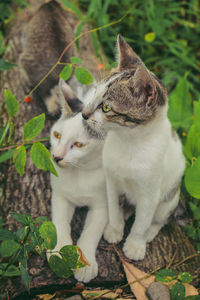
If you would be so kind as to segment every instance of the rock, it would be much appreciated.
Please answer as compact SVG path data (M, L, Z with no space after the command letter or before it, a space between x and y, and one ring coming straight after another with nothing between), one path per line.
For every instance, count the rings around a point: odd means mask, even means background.
M170 295L170 291L168 287L168 286L165 285L158 282L153 282L149 287L146 292L147 297L148 295L149 300L169 300L171 299Z

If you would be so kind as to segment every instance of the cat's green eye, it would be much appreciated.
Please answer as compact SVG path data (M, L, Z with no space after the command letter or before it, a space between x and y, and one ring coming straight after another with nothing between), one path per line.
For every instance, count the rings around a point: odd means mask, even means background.
M59 132L55 131L53 133L55 138L60 139L61 138L61 134Z
M79 148L81 148L85 146L85 144L84 143L76 142L75 141L74 145Z
M108 112L112 109L109 105L103 104L102 103L102 108L103 112L107 113Z

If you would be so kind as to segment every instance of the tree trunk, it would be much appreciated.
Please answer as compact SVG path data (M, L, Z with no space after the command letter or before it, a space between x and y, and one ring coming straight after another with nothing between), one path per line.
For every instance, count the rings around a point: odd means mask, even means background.
M0 211L9 229L16 229L18 225L9 214L10 212L27 213L33 217L42 216L46 216L50 217L51 213L50 204L51 194L51 190L49 178L49 173L36 168L31 161L28 155L24 176L20 176L17 172L11 160L1 165L0 178ZM174 261L179 261L195 253L194 248L179 226L174 221L164 227L159 234L147 247L147 253L144 260L139 262L134 262L135 266L147 272L150 272L160 266L167 266L174 256ZM97 250L97 258L99 266L99 276L92 281L92 285L112 284L116 283L120 284L126 281L120 261L113 247L102 239ZM60 279L52 273L48 266L48 262L43 260L38 256L33 254L30 258L29 265L29 272L32 277L31 286L31 290L33 294L47 287L69 287L74 286L76 282L74 278L64 279ZM17 14L11 25L7 36L8 40L8 47L4 57L14 63L17 63L19 56L22 51L21 38L22 28L33 13L38 5L44 1L35 1L31 0L32 10L26 9ZM22 80L20 77L19 66L2 73L0 81L1 92L0 105L0 114L1 126L5 125L8 116L5 108L3 92L5 88L10 90L21 103L26 96L22 87ZM15 142L21 140L23 132L22 131L23 125L30 119L43 112L41 107L37 106L36 103L23 103L20 107L19 112L15 118L16 129L15 130L17 136ZM98 77L99 73L98 67L99 62L95 55L92 47L90 38L86 35L81 41L81 56L84 60L87 69L91 71L94 77ZM25 288L21 282L20 278L6 278L1 284L1 289L0 294L6 295L6 290L10 298L21 295L25 292ZM72 234L75 242L80 233L87 211L84 207L83 209L77 209L72 224ZM200 268L198 259L191 259L177 267L177 271L188 271L193 274L197 273ZM48 136L54 120L47 118L42 136ZM126 223L126 236L131 226L132 218ZM76 17L71 13L71 23L75 26L77 23ZM123 243L119 243L118 248L121 249Z

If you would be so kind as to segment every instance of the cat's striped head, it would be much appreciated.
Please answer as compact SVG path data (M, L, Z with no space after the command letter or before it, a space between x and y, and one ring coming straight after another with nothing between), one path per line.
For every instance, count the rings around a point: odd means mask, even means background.
M124 126L132 128L145 123L153 119L157 115L158 111L164 107L166 113L167 101L167 93L164 87L154 74L149 71L139 57L135 53L129 45L125 41L119 34L118 39L118 57L119 55L118 67L111 73L109 77L97 85L92 97L88 104L83 110L82 114L85 123L92 128L99 127L103 128L106 131L120 126Z

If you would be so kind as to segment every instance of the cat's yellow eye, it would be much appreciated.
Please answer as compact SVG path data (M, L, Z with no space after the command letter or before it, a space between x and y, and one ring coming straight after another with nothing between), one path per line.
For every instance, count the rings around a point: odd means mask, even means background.
M79 148L81 148L85 146L85 144L84 143L76 142L75 141L74 145Z
M60 139L61 138L61 134L59 132L55 131L53 133L55 138Z
M102 107L103 112L107 113L108 112L112 109L109 105L103 104Z

